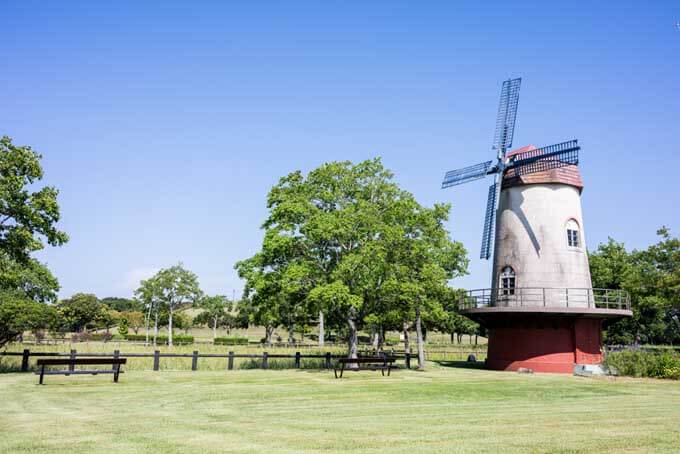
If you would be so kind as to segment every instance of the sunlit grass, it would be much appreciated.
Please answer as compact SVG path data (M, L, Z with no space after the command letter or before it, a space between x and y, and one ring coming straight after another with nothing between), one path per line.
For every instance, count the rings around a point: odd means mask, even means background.
M351 373L341 380L334 379L331 371L273 371L251 370L208 372L127 372L116 386L110 376L48 377L44 386L38 386L34 374L0 374L0 452L205 452L336 452L352 450L362 452L676 452L680 442L680 382L623 378L593 379L543 374L530 375L437 367L431 363L426 372L400 370L386 378L375 372Z

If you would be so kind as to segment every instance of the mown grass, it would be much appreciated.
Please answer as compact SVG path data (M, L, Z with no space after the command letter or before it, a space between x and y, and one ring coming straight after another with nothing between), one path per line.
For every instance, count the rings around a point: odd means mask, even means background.
M116 386L109 376L47 377L46 386L38 386L33 374L0 374L0 452L278 452L334 452L351 450L359 452L676 452L680 442L680 383L660 380L620 378L599 379L541 374L532 375L430 366L427 372L401 370L386 378L375 372L352 373L337 381L329 371L278 371L246 370L227 372L128 372Z

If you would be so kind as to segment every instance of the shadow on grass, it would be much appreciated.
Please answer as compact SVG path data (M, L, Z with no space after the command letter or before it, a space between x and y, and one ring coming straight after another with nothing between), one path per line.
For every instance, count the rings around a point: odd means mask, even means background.
M451 361L439 360L437 361L432 361L442 367L450 368L471 369L484 369L486 364L482 361L471 362L467 361Z

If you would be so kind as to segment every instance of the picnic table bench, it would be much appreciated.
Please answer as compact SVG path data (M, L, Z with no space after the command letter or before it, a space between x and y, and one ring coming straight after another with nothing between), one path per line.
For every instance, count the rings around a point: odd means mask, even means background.
M380 370L384 377L386 369L389 377L391 369L394 368L395 357L381 356L378 357L345 358L340 358L338 361L339 366L334 369L335 378L341 378L348 365L356 364L358 367L350 369L355 371L362 370ZM338 371L340 371L339 377L338 376Z
M114 382L118 382L119 374L123 372L120 369L123 364L126 364L127 358L71 358L67 359L38 359L37 364L40 369L34 373L40 375L39 384L43 384L44 375L77 375L88 374L92 375L105 374L113 374ZM112 369L103 369L75 370L75 367L80 365L110 365ZM69 369L63 370L46 370L46 366L69 366Z

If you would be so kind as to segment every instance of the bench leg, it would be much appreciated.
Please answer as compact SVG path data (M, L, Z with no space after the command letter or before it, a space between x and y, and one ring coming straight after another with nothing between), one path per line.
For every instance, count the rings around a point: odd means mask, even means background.
M334 369L334 375L337 380L338 377L337 370L339 369L335 368Z
M381 373L384 378L385 374L385 368L383 368L385 367L381 368Z
M388 374L387 374L389 378L391 370L391 366L388 366L387 371L388 369Z
M41 367L41 371L39 380L39 384L42 385L43 383L44 373L45 371L45 367L44 363Z
M345 364L343 363L341 367L340 374L340 378L342 378L344 372Z

